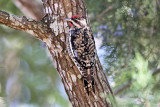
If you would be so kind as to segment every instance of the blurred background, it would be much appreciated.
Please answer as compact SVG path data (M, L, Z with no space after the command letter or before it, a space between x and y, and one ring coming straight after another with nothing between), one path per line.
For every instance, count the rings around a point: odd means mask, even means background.
M91 21L92 31L93 31L99 56L104 69L114 93L119 107L160 107L160 67L160 27L160 0L96 0L85 0L89 14L89 17ZM71 107L58 74L54 68L49 53L45 47L45 45L33 37L25 33L0 25L0 107ZM7 12L21 16L24 16L15 5L15 0L0 0L0 10L4 10Z

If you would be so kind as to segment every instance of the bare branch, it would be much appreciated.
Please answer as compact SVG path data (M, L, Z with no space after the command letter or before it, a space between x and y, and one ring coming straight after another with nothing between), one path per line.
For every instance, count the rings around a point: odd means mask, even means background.
M113 9L114 5L112 5L108 7L100 13L97 17L98 18L104 17L102 16L107 13L109 10Z
M12 0L13 2L20 10L22 12L28 17L38 20L39 20L44 16L44 12L43 5L41 1L42 0Z
M29 33L28 30L32 30L29 28L33 25L33 21L34 23L35 21L31 19L31 21L29 21L30 19L25 18L27 17L19 17L15 15L11 14L5 12L0 10L0 24L3 24L7 26L18 30L22 30L28 33Z
M136 81L132 79L128 81L123 84L118 88L116 88L118 89L114 91L114 95L116 95L123 91L127 88L131 86L132 82ZM160 74L160 68L156 69L152 71L152 76L154 76L158 74L159 72Z
M103 16L104 15L109 11L113 9L114 5L112 5L103 10L100 14L90 20L92 21L96 19L101 19Z
M158 74L159 72L160 74L160 68L153 70L152 75L153 76Z
M134 80L130 80L121 85L118 89L114 91L114 95L116 95L123 91L123 90L127 88L131 85Z
M35 36L35 37L40 39L43 40L43 38L46 38L45 34L48 33L48 29L46 24L41 21L36 21L30 18L25 18L27 17L23 16L22 17L11 14L8 13L0 10L0 24L3 24L11 28L15 28L14 29L23 31L32 35Z

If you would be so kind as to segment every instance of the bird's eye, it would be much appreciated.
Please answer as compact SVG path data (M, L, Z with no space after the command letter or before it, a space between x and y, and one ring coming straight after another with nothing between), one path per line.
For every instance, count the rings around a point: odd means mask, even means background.
M79 20L79 18L76 18L76 20Z
M73 21L77 22L78 19L77 18Z

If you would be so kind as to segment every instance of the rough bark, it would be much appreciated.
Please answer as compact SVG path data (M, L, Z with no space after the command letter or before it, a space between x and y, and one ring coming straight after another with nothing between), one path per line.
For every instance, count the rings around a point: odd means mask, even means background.
M68 54L66 50L66 35L69 29L68 30L67 24L63 19L63 18L70 17L73 15L77 14L81 14L87 18L87 11L85 5L84 0L43 0L44 5L45 7L46 15L43 19L39 21L35 21L27 18L25 17L18 17L14 15L11 15L5 12L1 11L0 12L0 24L4 24L9 27L24 31L31 34L45 43L49 50L53 58L54 65L56 68L64 85L64 87L68 96L70 101L74 107L110 107L115 106L115 104L113 94L106 77L104 73L103 69L99 61L98 56L96 58L96 62L95 81L95 87L96 93L94 94L93 92L88 96L84 87L80 73ZM88 20L88 24L89 26L89 22Z

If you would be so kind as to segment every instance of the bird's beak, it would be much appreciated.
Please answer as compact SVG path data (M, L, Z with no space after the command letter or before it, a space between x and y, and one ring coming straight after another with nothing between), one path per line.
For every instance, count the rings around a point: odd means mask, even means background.
M71 21L71 18L63 18L63 20L67 21Z

